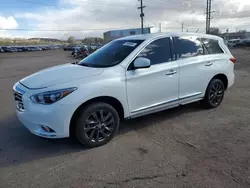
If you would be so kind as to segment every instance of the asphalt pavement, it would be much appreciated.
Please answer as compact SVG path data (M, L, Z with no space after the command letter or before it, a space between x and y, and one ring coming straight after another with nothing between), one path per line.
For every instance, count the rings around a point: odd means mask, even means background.
M127 187L150 187L154 188L177 187L211 187L215 188L223 187L227 188L250 187L250 85L250 55L249 50L233 50L233 53L238 60L235 67L236 79L235 85L227 91L222 105L216 109L204 110L196 103L131 120L122 123L119 133L111 142L104 146L92 149L86 149L75 141L70 139L50 140L42 139L31 134L16 118L12 93L12 85L22 78L37 71L51 66L75 61L70 56L70 52L65 52L61 50L50 51L0 54L0 181L0 188L66 188L70 187L75 188L96 187L100 188Z

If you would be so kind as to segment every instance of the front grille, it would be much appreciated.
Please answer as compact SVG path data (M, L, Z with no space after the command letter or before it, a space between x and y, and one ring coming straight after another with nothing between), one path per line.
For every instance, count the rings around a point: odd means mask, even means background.
M25 111L25 110L22 98L24 93L23 91L16 87L14 87L14 97L16 104L16 108L20 111Z

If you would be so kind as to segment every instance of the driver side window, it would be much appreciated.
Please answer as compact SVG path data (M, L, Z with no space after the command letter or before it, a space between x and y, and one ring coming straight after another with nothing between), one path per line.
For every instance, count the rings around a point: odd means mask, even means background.
M171 61L172 61L172 55L170 45L170 38L168 37L166 38L164 38L158 39L149 44L137 57L137 58L140 57L148 58L151 62L151 65L159 64L164 63Z

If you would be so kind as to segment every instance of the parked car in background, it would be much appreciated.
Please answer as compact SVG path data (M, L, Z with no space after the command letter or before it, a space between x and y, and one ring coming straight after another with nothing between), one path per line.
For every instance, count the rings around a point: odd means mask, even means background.
M234 47L241 42L241 39L231 39L233 40L229 40L227 41L228 47Z
M75 48L74 46L71 54L73 57L77 56L78 50L82 47L77 46Z
M90 54L89 50L87 46L83 46L78 49L77 50L75 54L74 53L74 57L78 59L82 59L90 55Z
M3 52L17 52L18 50L16 48L12 47L3 47L1 48L5 51Z
M1 48L3 52L22 52L37 51L47 50L58 49L62 47L58 45L45 45L47 46L43 45L41 46L39 45L35 45L31 46L2 46Z
M29 47L23 46L25 47L22 47L23 52L27 52L30 51Z
M238 43L234 46L236 47L250 47L250 39L244 39L242 40Z
M65 52L66 51L73 51L74 47L74 46L69 45L63 48Z
M3 53L4 51L1 46L0 48L0 53Z
M48 138L61 138L75 136L84 146L95 147L105 144L111 140L117 132L121 120L133 118L198 101L206 108L217 108L223 100L225 90L229 89L234 84L234 64L236 60L232 55L222 39L217 36L193 33L158 33L127 37L115 40L111 42L78 63L61 65L40 71L17 82L13 87L16 107L16 112L19 119L32 133L38 136Z
M23 52L23 50L24 52L23 47L19 46L14 47L16 48L18 52Z

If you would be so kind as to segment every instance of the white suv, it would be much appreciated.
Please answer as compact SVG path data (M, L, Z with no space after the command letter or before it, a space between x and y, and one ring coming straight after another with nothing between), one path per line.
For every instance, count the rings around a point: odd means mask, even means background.
M25 78L13 85L17 115L22 123L35 135L48 138L62 138L74 135L83 144L89 147L96 147L109 142L118 130L120 120L133 118L197 101L201 101L206 108L215 108L222 102L225 90L234 84L234 66L235 60L221 38L210 35L183 33L167 33L165 34L154 34L134 36L119 39L111 42L78 63L61 65L43 70Z

